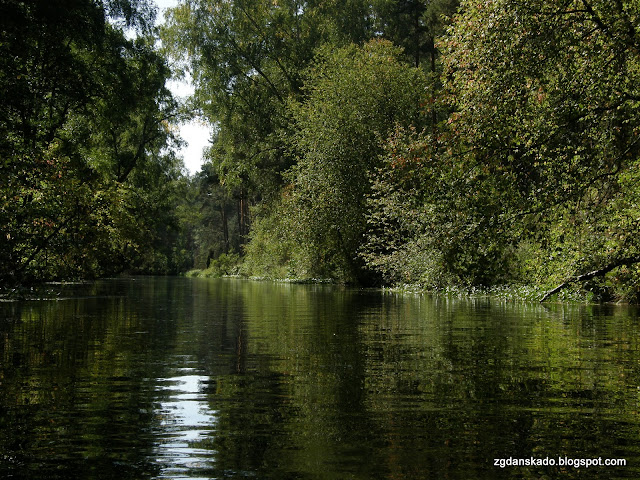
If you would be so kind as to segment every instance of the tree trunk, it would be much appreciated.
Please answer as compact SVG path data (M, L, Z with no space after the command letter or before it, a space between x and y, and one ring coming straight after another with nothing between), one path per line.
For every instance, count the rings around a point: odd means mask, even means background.
M248 233L248 206L246 197L243 192L240 197L238 201L238 216L239 238L239 244L243 246L246 242L246 238Z
M224 253L229 253L229 238L228 225L228 221L226 213L226 202L223 201L220 211L221 213L221 218L223 233L223 245Z

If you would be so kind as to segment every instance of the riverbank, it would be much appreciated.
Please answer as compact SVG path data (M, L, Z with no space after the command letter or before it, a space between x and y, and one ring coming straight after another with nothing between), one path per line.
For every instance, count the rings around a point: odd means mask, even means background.
M538 286L526 285L504 285L489 287L457 286L451 286L440 288L429 288L416 284L390 286L383 289L394 293L411 294L430 294L451 297L461 297L468 298L487 297L513 301L541 302L549 289ZM598 301L594 293L574 287L559 292L546 301L551 302L592 303L608 303Z
M400 294L421 295L425 294L464 298L488 297L512 301L541 302L552 287L548 285L540 286L517 284L502 285L489 287L471 286L450 286L439 288L426 287L420 284L399 284L391 286L379 287L382 291ZM335 279L325 278L309 278L261 276L244 275L240 264L230 264L226 262L217 262L206 269L194 269L185 273L185 277L214 278L242 278L255 281L263 281L279 283L306 284L331 284L341 285L345 283ZM594 292L581 289L577 285L560 291L544 301L551 302L592 303L629 303L599 300Z

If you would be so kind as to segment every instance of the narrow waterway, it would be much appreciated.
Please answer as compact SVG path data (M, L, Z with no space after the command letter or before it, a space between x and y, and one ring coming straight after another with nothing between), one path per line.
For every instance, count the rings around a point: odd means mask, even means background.
M640 315L633 307L511 303L499 300L398 296L382 292L321 285L297 285L227 279L145 277L50 287L27 300L0 303L0 478L36 479L225 479L364 479L640 478ZM624 459L626 466L574 466L585 459ZM515 458L548 465L506 465Z

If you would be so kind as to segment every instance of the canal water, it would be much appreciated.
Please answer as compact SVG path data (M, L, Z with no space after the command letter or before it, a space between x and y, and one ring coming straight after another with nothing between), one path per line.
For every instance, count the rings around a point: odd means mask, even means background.
M0 478L55 479L466 479L640 478L640 315L633 307L519 303L498 300L408 296L334 286L281 284L234 279L141 277L74 285L51 285L21 301L0 303Z

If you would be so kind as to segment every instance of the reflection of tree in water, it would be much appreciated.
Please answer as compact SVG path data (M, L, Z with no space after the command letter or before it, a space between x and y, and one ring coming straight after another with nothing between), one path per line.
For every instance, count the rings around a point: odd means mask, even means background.
M408 302L404 298L395 313L380 315L366 326L366 332L372 341L369 345L383 345L378 349L370 349L370 368L387 370L373 373L370 378L374 383L371 407L382 414L383 424L395 452L393 456L397 475L415 478L406 470L411 467L439 478L463 476L467 472L478 470L479 459L511 456L523 458L561 454L588 457L615 450L630 439L627 435L613 436L604 432L624 423L614 399L626 390L625 382L620 382L620 370L611 365L610 359L596 357L590 341L595 332L581 331L584 312L575 309L565 313L566 324L557 322L558 314L540 307L506 306L494 301L445 300ZM619 336L610 319L602 318L609 328L608 336ZM521 478L537 478L546 472L532 470ZM512 472L494 472L496 478L510 478ZM569 471L561 474L577 478L585 472ZM418 311L409 312L407 306ZM566 400L573 395L575 401Z
M620 418L606 419L615 411L613 399L626 391L626 381L619 381L619 367L612 367L610 359L590 357L592 348L580 343L589 332L581 331L584 311L555 312L539 307L512 307L495 302L385 298L360 292L320 292L284 285L269 285L262 296L247 286L247 342L249 369L273 376L270 395L285 389L288 401L280 401L284 413L271 423L276 436L282 423L289 437L283 463L288 462L288 470L322 477L325 470L362 477L419 478L424 475L459 477L475 471L478 477L486 477L485 461L500 452L507 456L540 454L550 451L590 457L598 447L607 452L628 441L628 434L595 440L603 430L626 425ZM243 431L248 443L258 445L254 431L264 431L255 411L240 411L242 427L232 426L228 432ZM238 401L262 394L245 374L232 386L230 395ZM619 336L610 325L604 336ZM583 409L591 402L598 405L593 411ZM571 478L579 472L561 472Z
M494 301L398 297L337 287L197 279L141 279L101 283L92 290L77 290L78 299L0 305L0 383L1 474L30 478L99 477L113 478L185 477L332 478L503 478L576 477L603 474L599 471L548 469L494 470L492 458L566 455L570 457L616 456L635 464L634 446L638 435L638 358L637 314L627 309L513 305ZM622 478L638 477L636 468L606 471Z
M148 460L153 448L153 438L146 434L152 421L153 388L149 381L163 370L163 365L150 359L161 358L170 346L173 324L162 321L158 314L161 309L171 310L173 301L185 304L178 291L173 291L169 284L158 281L153 284L155 291L129 281L65 287L54 299L2 305L4 341L0 345L0 382L1 425L0 456L10 462L0 461L0 472L7 476L30 478L144 478L158 471ZM152 299L156 295L166 298L162 306Z
M349 469L341 459L344 449L359 457L372 451L368 445L374 433L365 427L372 424L362 412L363 391L362 356L358 353L357 322L344 320L357 318L380 297L374 294L365 300L348 292L326 287L247 283L241 292L246 306L243 327L237 330L236 343L237 365L244 365L243 369L218 379L217 394L214 401L219 411L219 435L209 439L212 448L219 452L217 467L221 471L255 471L278 478L325 475L327 471Z

